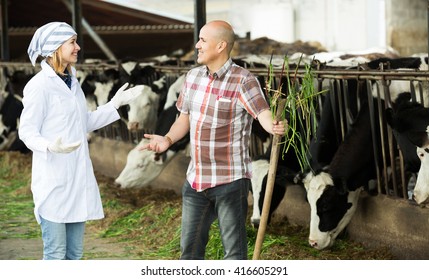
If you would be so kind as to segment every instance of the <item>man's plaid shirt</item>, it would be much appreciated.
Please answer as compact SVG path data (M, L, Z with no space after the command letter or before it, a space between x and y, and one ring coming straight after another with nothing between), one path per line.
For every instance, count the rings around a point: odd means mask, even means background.
M196 67L188 72L184 86L175 105L181 113L189 114L190 122L191 159L186 178L193 188L199 191L219 185L232 182L242 178L251 178L251 161L249 153L250 136L252 123L263 110L270 110L259 83L252 73L234 63L229 59L222 68L210 76L206 66Z

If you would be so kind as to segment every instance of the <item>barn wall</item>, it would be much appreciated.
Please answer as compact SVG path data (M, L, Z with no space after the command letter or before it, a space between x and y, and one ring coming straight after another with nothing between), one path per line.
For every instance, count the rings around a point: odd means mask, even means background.
M390 0L386 2L386 8L387 44L397 50L403 57L417 53L428 53L428 15L427 0L410 0L406 1L400 0Z
M384 195L372 196L362 194L356 213L347 228L348 234L351 239L362 243L369 247L381 246L387 246L398 259L429 259L429 240L427 236L429 229L429 209L417 206L406 200L390 198ZM95 170L109 177L116 178L125 165L127 154L135 145L114 140L96 137L90 142L90 153ZM287 192L282 202L273 215L273 221L286 218L290 223L309 227L310 209L305 197L306 193L302 187L295 185L287 186ZM179 194L184 180L189 158L183 154L179 154L171 160L160 175L151 185L173 190Z

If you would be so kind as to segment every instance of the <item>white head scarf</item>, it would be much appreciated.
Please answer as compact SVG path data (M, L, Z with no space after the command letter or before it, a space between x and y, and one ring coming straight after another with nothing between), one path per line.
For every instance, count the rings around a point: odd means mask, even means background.
M38 56L40 55L44 57L48 56L55 52L61 45L73 36L77 34L72 27L68 24L64 22L52 22L39 27L36 31L31 41L27 51L31 62L34 67Z

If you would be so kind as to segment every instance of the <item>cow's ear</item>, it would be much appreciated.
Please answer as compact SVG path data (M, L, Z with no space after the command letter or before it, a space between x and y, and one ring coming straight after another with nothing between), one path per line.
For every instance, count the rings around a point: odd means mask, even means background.
M294 183L299 185L303 185L303 180L305 177L304 172L299 172L294 176L293 181Z

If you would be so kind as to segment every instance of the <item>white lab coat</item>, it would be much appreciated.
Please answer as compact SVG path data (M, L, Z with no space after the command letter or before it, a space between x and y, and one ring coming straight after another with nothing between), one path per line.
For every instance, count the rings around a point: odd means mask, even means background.
M42 70L33 77L24 88L23 109L20 120L19 137L33 153L31 189L35 206L34 211L36 219L40 224L40 216L49 221L60 223L83 222L89 220L100 219L104 217L100 194L91 163L87 139L87 133L107 125L119 119L119 114L111 102L99 107L94 112L88 112L84 94L76 78L76 69L72 69L73 76L71 90L45 61L41 61ZM81 146L76 150L68 154L52 153L47 149L48 144L54 142L58 137L62 137L62 142L66 144L82 140Z

